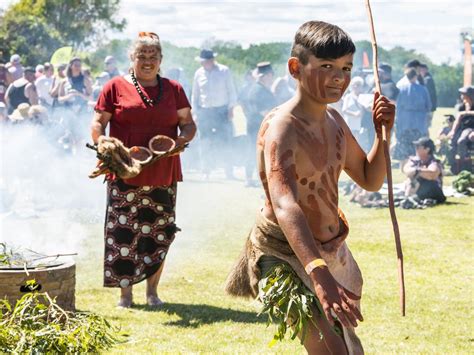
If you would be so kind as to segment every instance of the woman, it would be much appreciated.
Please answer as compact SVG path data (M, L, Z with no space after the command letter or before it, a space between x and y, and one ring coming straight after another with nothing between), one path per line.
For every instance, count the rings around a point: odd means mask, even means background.
M147 167L136 177L125 181L117 180L108 182L108 202L105 226L105 242L104 287L121 287L119 306L128 307L132 306L132 285L147 278L147 288L146 293L148 305L158 306L163 303L158 297L157 288L163 268L165 257L177 230L175 223L176 182L183 181L179 156L173 156L158 161ZM133 44L130 56L132 63L130 74L113 78L103 88L95 108L96 112L92 124L92 139L96 143L101 135L105 134L106 127L110 122L110 136L120 139L127 146L148 146L149 139L158 134L169 136L175 140L177 146L183 146L195 136L196 128L190 112L191 108L181 85L176 82L159 76L162 53L159 37L155 33L142 32Z
M60 84L58 96L58 103L63 108L61 120L64 124L71 132L72 137L75 146L85 137L89 120L87 117L87 106L92 90L92 82L82 73L82 64L80 59L76 57L70 61L66 71L66 78Z
M409 178L405 183L405 197L415 195L421 200L430 199L435 200L438 204L447 201L442 189L443 168L441 162L434 157L435 150L435 146L433 141L426 136L414 141L416 156L411 156L403 168L403 173Z
M71 107L75 113L78 113L87 106L87 103L92 92L92 82L82 73L82 63L79 58L75 57L69 63L66 73L66 80L62 81L59 88L58 101L65 106Z

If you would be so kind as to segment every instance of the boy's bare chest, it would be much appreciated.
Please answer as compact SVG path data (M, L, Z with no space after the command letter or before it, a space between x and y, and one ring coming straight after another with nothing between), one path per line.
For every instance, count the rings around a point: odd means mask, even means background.
M346 156L346 139L344 130L334 121L329 119L327 122L306 124L303 122L296 125L297 142L296 157L296 172L300 180L305 178L307 179L320 176L324 173L329 173L329 171L341 170L344 165Z

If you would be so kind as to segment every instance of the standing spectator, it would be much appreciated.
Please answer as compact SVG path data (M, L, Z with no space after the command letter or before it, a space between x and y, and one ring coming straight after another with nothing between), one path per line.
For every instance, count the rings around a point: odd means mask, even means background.
M211 49L203 49L200 54L196 59L201 62L201 67L195 72L192 91L192 105L195 110L201 142L203 165L203 172L208 178L215 161L224 165L227 178L233 178L232 165L232 160L229 155L229 144L232 138L232 128L233 108L238 100L231 73L228 67L216 62L216 55Z
M167 70L165 76L171 80L175 80L181 84L187 96L189 97L191 93L191 90L190 85L188 81L185 76L183 68L179 67L172 67Z
M7 75L8 72L4 64L0 64L0 102L5 102L5 94L8 86Z
M89 78L82 73L82 63L80 59L76 57L71 60L66 71L66 79L62 81L59 90L58 101L66 106L69 106L75 113L79 113L86 107L89 97L92 92L92 84Z
M434 111L436 110L437 106L437 95L435 83L433 78L431 74L428 69L428 66L425 64L420 64L420 74L423 79L425 87L426 87L430 96L432 106L430 112L428 112L427 119L427 123L428 127L431 127L432 120Z
M54 76L50 94L54 101L53 102L53 107L55 107L59 105L58 99L59 93L59 89L61 85L62 81L64 81L66 77L65 71L68 65L64 64L60 64L57 69L57 74L58 75Z
M241 106L243 111L246 118L246 120L248 120L250 116L250 100L249 96L250 90L255 82L255 79L253 75L252 70L247 70L244 77L244 84L240 89L238 95L238 101Z
M423 85L417 84L417 74L414 68L407 70L405 74L408 84L402 86L397 100L397 105L396 134L397 144L395 148L395 157L400 160L405 160L410 156L414 155L413 141L423 136L428 136L428 132L426 120L427 113L431 110L431 103L427 89Z
M82 64L80 58L73 58L70 62L66 71L66 79L62 81L59 90L58 102L63 105L67 109L66 114L62 116L63 121L66 127L70 129L74 142L78 143L84 138L87 131L86 127L88 122L86 114L88 106L89 99L92 92L92 83L88 76L85 76L82 71Z
M105 72L107 72L109 74L110 78L113 78L117 76L120 76L121 74L117 67L116 61L114 57L109 55L109 56L106 57L104 61L105 68Z
M24 69L21 63L21 57L17 54L15 54L11 56L10 61L11 66L8 69L9 77L9 81L12 82L22 78L24 70Z
M276 78L272 85L272 92L274 96L276 101L276 105L279 105L289 100L294 95L295 91L289 82L294 81L294 79L286 73L284 76Z
M350 88L350 92L344 96L343 100L342 115L349 127L355 138L360 141L361 137L360 133L362 120L365 110L362 104L358 101L359 95L363 92L364 80L360 77L357 76L351 79Z
M406 63L404 68L405 72L410 69L414 69L416 72L416 83L422 85L424 85L423 79L420 74L420 64L421 64L417 59L413 59ZM405 74L396 84L397 88L401 89L401 87L408 84L408 80Z
M389 64L385 63L381 63L378 69L380 77L380 82L382 94L388 98L392 101L396 101L399 93L399 89L397 87L395 83L392 79L392 68Z
M92 100L94 104L94 107L96 103L102 89L105 84L111 79L109 74L105 71L103 72L97 76L96 80L92 88Z
M12 114L15 109L22 103L27 103L31 105L36 105L38 102L38 98L36 88L34 83L35 79L35 71L32 67L28 67L23 70L23 77L14 81L8 88L5 95L5 100L8 107L8 113Z
M255 156L257 136L262 121L269 111L278 105L271 89L274 77L274 73L270 62L262 62L257 64L256 73L257 80L250 89L248 97L249 101L249 115L247 118L247 133L249 145L249 150L246 167L246 186L251 187L256 185L252 178L256 165L256 156Z
M37 79L44 75L45 70L44 65L40 64L38 64L35 68L35 75L36 79Z
M49 111L51 111L53 104L54 99L50 94L52 87L54 79L54 66L50 63L45 63L43 67L44 67L44 75L35 80L35 85L37 89L38 94L39 104L43 106Z

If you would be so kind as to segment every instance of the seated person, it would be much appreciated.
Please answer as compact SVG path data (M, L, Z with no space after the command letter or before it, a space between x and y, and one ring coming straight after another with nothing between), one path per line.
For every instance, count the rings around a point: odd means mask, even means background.
M462 104L457 107L458 114L451 130L448 134L448 136L451 140L451 147L452 147L450 163L454 163L455 159L459 158L460 162L463 167L456 170L468 169L466 170L471 170L470 155L470 151L473 147L474 137L474 86L469 86L459 89L460 95L461 93Z
M455 119L454 115L446 114L448 115L444 115L445 117L445 124L446 124L440 131L438 135L438 139L442 141L446 140L448 137L449 132L452 130L454 123Z
M448 136L452 129L455 119L454 115L446 114L445 117L445 125L440 131L438 135L436 144L439 148L438 152L437 154L441 156L446 156L442 163L449 163L450 145L450 140Z
M439 203L445 202L446 198L442 190L442 183L443 169L441 163L434 156L435 147L433 141L427 137L422 137L412 143L415 143L416 156L411 156L403 168L403 172L407 177L405 195L407 196L416 195L420 200L431 199L435 200Z

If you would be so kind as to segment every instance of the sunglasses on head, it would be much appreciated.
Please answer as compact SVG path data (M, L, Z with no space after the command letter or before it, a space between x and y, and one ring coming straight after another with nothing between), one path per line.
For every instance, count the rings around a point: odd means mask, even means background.
M149 37L153 39L158 39L159 41L159 37L156 33L150 32L139 32L138 36L141 37Z

